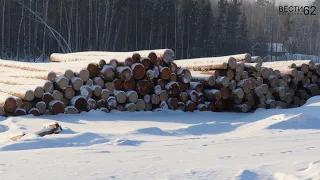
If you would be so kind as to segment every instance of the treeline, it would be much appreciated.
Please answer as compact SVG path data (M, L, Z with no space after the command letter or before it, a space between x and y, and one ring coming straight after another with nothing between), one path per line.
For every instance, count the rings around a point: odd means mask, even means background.
M290 49L304 53L316 53L319 49L317 42L319 38L317 29L319 18L302 16L297 17L279 16L277 6L266 0L249 1L235 0L0 0L0 57L7 59L28 60L33 61L38 58L43 59L55 52L69 52L95 50L100 51L130 51L148 49L170 48L174 50L179 58L214 56L249 52L251 45L257 42L276 42L285 43ZM305 43L312 44L306 47Z
M242 12L242 5L240 0L227 1L223 0L219 2L220 14L214 9L216 3L206 0L80 0L0 0L1 18L0 54L2 58L27 59L33 59L37 57L45 57L54 52L66 52L94 50L115 51L128 51L146 49L171 48L177 53L178 58L209 56L246 52L249 50L249 43L245 16Z

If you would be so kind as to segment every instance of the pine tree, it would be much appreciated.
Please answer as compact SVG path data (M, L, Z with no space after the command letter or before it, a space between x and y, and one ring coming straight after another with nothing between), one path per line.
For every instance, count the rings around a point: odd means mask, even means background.
M239 48L237 52L238 53L242 53L249 52L250 47L250 43L248 35L248 27L247 22L246 15L243 9L242 15L240 20L239 31L238 29L239 35L239 39L238 37L239 44Z

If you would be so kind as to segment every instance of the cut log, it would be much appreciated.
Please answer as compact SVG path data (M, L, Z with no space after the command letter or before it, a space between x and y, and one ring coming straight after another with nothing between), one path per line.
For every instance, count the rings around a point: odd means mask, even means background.
M267 106L267 108L273 109L271 108L276 108L276 101L272 99L266 99L265 103Z
M189 99L189 97L188 93L184 92L181 92L178 97L178 99L179 101L184 103L185 105Z
M155 72L152 70L147 70L146 75L147 79L152 80L155 78Z
M96 102L94 99L90 98L89 97L87 101L88 105L87 109L88 111L91 110L96 110L97 109Z
M56 76L54 81L56 86L60 89L62 90L66 89L69 85L69 81L66 77L62 76Z
M109 63L111 67L112 65L113 69L117 69L117 68L120 64L118 60L116 59L111 59Z
M185 104L182 102L178 102L178 106L177 110L185 111Z
M146 103L146 107L145 110L148 111L152 111L153 107L151 106L153 106L151 102L150 103Z
M46 105L50 105L49 104L53 99L54 101L53 95L50 93L44 93L42 100L42 101L46 103Z
M47 105L46 104L44 101L40 101L38 102L37 102L35 106L38 110L41 115L45 113Z
M166 83L167 83L166 80L162 79L155 79L154 83L155 82L154 84L156 85L160 85L162 89L165 89Z
M249 73L247 71L243 71L243 74L242 72L241 77L242 81L244 79L248 79L249 77Z
M203 86L200 82L190 82L190 88L193 90L197 91L198 93L203 92L204 87Z
M233 90L232 89L232 94L234 98L243 99L244 97L244 93L242 89L243 88L238 88Z
M73 106L68 106L66 107L65 108L65 112L63 113L68 114L78 114L79 113L77 109Z
M88 103L87 99L82 96L76 96L72 98L70 102L70 104L76 108L79 112L86 111L88 111Z
M133 74L134 79L140 80L141 79L145 76L146 72L145 71L145 66L143 64L139 63L134 63L131 67Z
M223 99L221 99L217 101L216 100L215 105L220 112L224 111L226 109L227 105L226 101Z
M211 102L205 102L205 103L207 106L207 110L210 111L216 111L215 103Z
M267 79L270 75L270 69L267 67L261 67L261 75L263 79Z
M165 87L167 91L169 96L171 97L175 97L180 93L179 86L176 82L169 82L170 83L166 84L166 87Z
M222 96L220 90L214 89L205 89L204 92L205 96L210 100L220 100Z
M32 108L32 109L28 111L28 114L32 114L34 116L40 116L40 113L38 109L36 108Z
M116 98L114 96L110 96L107 101L107 102L108 109L112 110L110 109L116 109L116 108L118 104Z
M261 71L261 64L257 63L244 63L244 70L250 72L254 72Z
M94 85L90 87L92 91L92 96L97 99L101 97L102 89L101 87L97 85Z
M14 116L22 116L27 115L27 111L26 110L21 108L17 108L15 112L14 111ZM30 108L29 112L31 110Z
M17 104L16 97L14 97L9 94L3 93L1 91L0 96L0 106L4 108L6 112L13 113L14 113L17 108L18 108ZM0 114L2 114L3 116L3 114L1 111ZM1 109L2 111L2 108Z
M104 79L104 80L109 81L113 80L113 79L115 75L115 70L112 66L108 65L105 65L101 71L100 72L100 73Z
M121 91L116 90L115 89L114 94L118 103L122 104L126 102L127 96L125 92L120 90Z
M170 81L177 82L178 80L178 78L176 74L175 73L171 73L169 80Z
M135 103L129 103L125 105L125 109L130 112L135 112L137 110L136 105Z
M242 112L246 113L250 111L250 110L249 106L245 103L246 104L234 104L233 106L233 110L237 111L238 112Z
M92 79L88 79L84 84L84 85L89 86L95 85L94 84ZM81 86L80 87L81 89Z
M69 100L71 99L75 96L75 92L72 87L73 86L71 86L67 87L64 91L64 97Z
M151 103L155 105L159 104L160 103L160 99L158 95L154 94L152 94L151 97Z
M106 101L102 99L98 100L96 102L97 109L100 109L106 107Z
M251 59L251 61L249 62L254 63L259 63L261 66L263 62L263 59L259 56L252 56Z
M195 103L199 102L198 101L198 95L197 91L193 90L188 90L186 91L189 96L189 99Z
M50 102L49 105L49 109L50 111L53 115L62 114L64 113L64 110L65 106L63 102L58 100L54 100Z
M237 84L236 80L231 80L229 83L228 89L229 88L231 90L235 89Z
M200 104L204 104L206 99L206 98L204 94L200 92L199 94L198 92L198 102L196 103Z
M128 91L126 92L127 100L128 102L132 103L136 103L138 99L138 93L135 91Z
M230 91L229 88L225 87L222 87L220 90L222 99L228 99L230 95Z
M224 76L221 76L216 79L216 83L215 87L220 88L224 87L228 87L229 85L229 79L228 78Z
M32 103L28 101L24 100L23 101L22 109L23 109L27 112L31 110L33 107Z
M148 94L151 90L151 85L149 81L145 80L142 80L138 81L136 85L136 89L138 93L139 94L143 96Z
M198 104L197 109L200 111L207 111L207 105L205 104Z
M169 97L169 95L167 91L165 90L164 90L160 93L159 97L161 102L162 101L167 101Z
M102 100L107 101L109 97L109 91L106 89L102 89L100 97Z
M134 78L133 77L128 80L125 80L123 83L123 89L127 91L134 90L136 86L136 84Z
M110 95L113 95L114 94L115 86L113 82L109 82L105 84L105 87L108 91Z
M132 71L130 67L124 66L119 66L121 67L117 67L117 71L118 75L117 76L124 81L125 80L129 80L132 76Z
M143 98L146 103L150 103L151 101L151 96L147 94L148 95L144 95L144 98Z
M152 63L150 59L148 58L144 58L146 57L142 58L141 57L140 61L143 66L144 69L148 69L152 67Z
M124 65L130 67L135 63L133 59L131 57L127 57L124 62Z
M140 62L141 56L139 53L140 52L136 52L132 54L132 58L135 63L138 62Z
M121 90L123 88L123 84L121 79L117 79L117 78L113 80L114 85L116 90Z
M136 103L136 109L137 111L141 111L145 110L146 106L146 104L144 100L142 99L138 99Z
M83 84L83 80L81 78L77 77L73 77L71 80L71 82L72 86L75 91L79 91L81 87Z
M195 112L193 111L197 110L197 106L193 101L189 100L188 100L185 106L185 110L191 112Z
M153 87L154 92L156 95L160 95L162 91L162 89L160 85L157 85Z
M203 74L195 73L195 71L193 71L191 72L192 76L192 81L197 82L198 82L202 83L204 87L213 87L215 85L216 81L216 77L211 75L207 75Z
M80 89L80 95L86 98L91 98L92 96L92 89L88 86L82 86Z
M99 77L94 77L93 79L94 85L97 85L101 87L101 88L104 87L104 83L105 84L103 79Z
M160 77L161 79L165 79L166 80L170 78L171 72L169 68L168 67L164 67L160 66Z

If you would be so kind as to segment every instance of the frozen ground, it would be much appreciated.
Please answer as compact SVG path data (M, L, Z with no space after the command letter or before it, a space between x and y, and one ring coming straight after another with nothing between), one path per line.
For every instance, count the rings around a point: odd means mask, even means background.
M287 110L260 110L250 114L198 112L193 113L173 112L140 112L134 113L114 112L107 114L97 111L75 115L44 116L37 118L30 116L9 118L0 120L0 179L8 180L27 179L33 180L38 179L44 180L53 179L59 180L74 179L80 180L113 179L140 179L144 180L157 179L203 179L216 180L232 179L247 180L266 179L289 180L300 180L305 179L320 180L320 97L316 97L309 100L305 107ZM36 136L35 132L41 129L43 125L56 121L64 128L64 133L41 138ZM28 133L20 142L11 142L9 138L22 132Z

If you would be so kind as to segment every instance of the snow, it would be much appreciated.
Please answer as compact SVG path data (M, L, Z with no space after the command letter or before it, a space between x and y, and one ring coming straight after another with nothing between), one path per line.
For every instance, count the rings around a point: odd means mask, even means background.
M272 109L268 110L260 109L253 113L209 112L190 112L172 111L150 112L126 112L112 111L108 113L98 111L83 112L78 115L63 115L34 117L30 115L21 117L0 118L0 175L1 179L109 179L228 179L247 180L264 179L287 180L298 180L305 179L316 180L320 179L320 111L320 97L313 97L303 107L292 109ZM60 134L49 135L44 137L39 137L35 134L45 125L57 122L62 126L63 130ZM24 132L27 134L15 143L9 139Z

